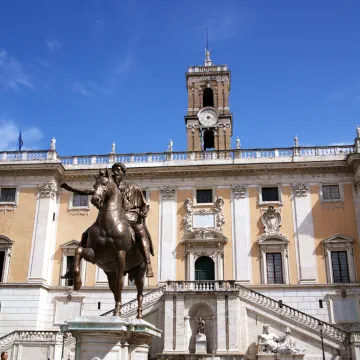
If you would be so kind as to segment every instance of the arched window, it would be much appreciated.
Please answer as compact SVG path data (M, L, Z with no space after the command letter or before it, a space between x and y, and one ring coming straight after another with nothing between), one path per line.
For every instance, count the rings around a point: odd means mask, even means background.
M203 107L208 107L206 106L213 107L214 107L214 101L213 90L210 88L205 88L203 94Z
M214 131L212 130L205 130L204 133L204 142L203 146L204 150L210 149L214 149L215 147L214 135Z
M202 256L197 259L195 263L195 280L215 280L215 274L214 263L212 259L206 256Z

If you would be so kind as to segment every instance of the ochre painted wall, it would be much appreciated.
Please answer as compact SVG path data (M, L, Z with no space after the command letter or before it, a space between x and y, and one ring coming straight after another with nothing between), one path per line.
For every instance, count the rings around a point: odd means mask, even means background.
M52 285L55 286L59 285L59 280L60 274L62 250L59 246L71 240L81 240L81 235L96 219L98 211L94 206L90 204L90 210L87 215L71 215L77 212L68 212L68 204L71 194L69 193L62 192L60 198L59 220L56 244L56 251L53 258L54 264L54 268L52 281ZM149 285L156 285L158 281L158 259L157 255L159 231L159 191L151 191L149 200L150 210L148 214L147 223L148 228L151 235L155 251L155 256L151 258L154 274L154 278L149 278ZM86 273L85 286L92 286L95 284L96 270L96 266L90 263L86 263Z
M282 196L283 206L281 206L282 223L281 230L280 228L281 233L287 237L289 241L288 248L288 260L290 277L289 281L292 285L298 283L297 265L296 258L296 250L294 234L293 213L291 198L291 186L282 186ZM249 192L250 220L251 242L252 266L252 283L256 285L261 284L260 267L259 248L257 241L264 231L261 219L262 214L257 199L258 194L256 188L250 187ZM262 210L266 210L268 206L262 206ZM280 206L275 205L276 208L280 208Z
M152 268L154 273L154 277L149 279L149 286L156 286L158 282L158 255L159 233L159 202L160 192L157 190L150 192L149 200L150 210L148 214L147 221L147 226L151 236L153 244L155 256L151 258Z
M60 202L58 226L57 231L55 252L52 258L54 262L53 271L52 285L55 286L59 285L59 281L61 264L62 249L59 246L72 240L80 241L82 233L95 221L98 213L97 209L90 203L90 210L86 215L85 212L81 212L82 215L76 213L76 211L70 212L68 210L68 206L69 200L72 195L70 192L61 191L60 196ZM95 281L95 266L90 263L87 263L86 272L86 278L85 285L92 286Z
M257 242L257 240L262 233L263 233L262 226L260 218L261 215L260 210L257 204L257 189L252 187L248 188L249 199L250 223L251 245L252 267L252 283L257 285L261 283L260 271L260 267L259 248ZM236 221L236 219L233 220Z
M38 189L36 188L20 188L19 201L18 207L16 208L15 212L0 212L0 234L8 237L14 242L11 255L8 282L12 282L19 283L27 281L29 263L35 219L36 204Z
M297 271L296 247L295 243L294 230L293 214L292 199L292 190L290 186L282 186L282 195L283 205L281 210L282 220L282 225L280 231L287 237L289 241L288 246L288 255L289 277L290 275L289 282L291 284L295 284L299 282L299 279Z
M314 231L315 245L319 283L326 283L326 269L323 249L322 240L338 233L345 236L350 237L354 239L354 251L355 261L360 255L360 251L357 232L356 218L352 184L344 184L344 202L340 202L320 203L319 186L315 185L311 186L310 190L312 206L312 212L314 227ZM357 279L360 279L360 267L357 265Z
M177 217L176 216L177 226L176 252L176 280L186 280L185 276L185 268L186 264L185 257L185 249L184 245L180 243L180 242L184 235L184 223L183 221L185 214L184 202L186 198L192 199L192 190L177 190L177 207L176 211Z
M232 224L231 201L231 188L217 188L216 191L216 197L220 196L223 197L224 201L223 216L224 214L225 223L223 226L224 236L227 236L228 241L224 248L224 280L230 280L234 279L233 268L233 256L232 233Z

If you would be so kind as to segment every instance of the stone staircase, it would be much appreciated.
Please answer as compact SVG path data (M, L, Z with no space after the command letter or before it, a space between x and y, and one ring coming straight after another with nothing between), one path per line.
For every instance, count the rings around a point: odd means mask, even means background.
M158 301L163 295L166 288L166 286L162 286L160 287L147 293L143 296L143 309L152 305ZM125 317L129 317L135 315L137 312L137 299L134 299L124 304L121 310L121 316ZM102 316L112 316L114 309L113 309L101 315Z
M320 337L321 333L330 346L338 344L341 344L343 349L350 349L356 343L360 353L360 332L348 332L335 325L323 321L262 294L232 281L217 281L213 282L189 281L168 281L165 286L162 286L144 295L143 305L143 309L148 308L157 303L162 298L165 293L174 293L179 292L192 294L194 293L214 293L230 291L237 294L241 301L258 313L287 323L309 334L316 334L316 337ZM68 349L75 347L75 339L71 337L71 334L63 336L59 331L15 331L0 338L0 352L11 350L15 355L18 344L27 344L31 343L37 346L51 346L56 350L50 350L58 354L61 348ZM122 312L122 316L127 317L135 316L137 311L137 300L135 299L123 305ZM112 316L113 310L100 315L103 316ZM351 358L350 354L343 358ZM49 357L56 359L57 357Z
M58 331L40 331L36 330L30 331L21 331L14 331L0 338L0 352L11 352L11 359L16 359L21 358L20 347L24 349L28 346L31 347L38 347L43 349L47 349L48 353L47 354L48 358L53 359L61 359L62 352L66 348L68 349L75 346L75 340L70 333L63 334Z
M322 325L322 331L323 335L340 342L345 343L349 340L349 333L346 331L336 326L321 320L289 306L241 285L236 285L239 291L239 297L244 301L253 305L254 305L285 319L298 326L311 330L316 331L320 334L320 325Z

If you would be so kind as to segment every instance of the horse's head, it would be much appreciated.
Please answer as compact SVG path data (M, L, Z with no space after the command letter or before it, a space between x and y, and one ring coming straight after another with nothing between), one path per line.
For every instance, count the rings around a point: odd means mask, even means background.
M104 173L101 169L96 177L96 181L94 185L94 192L91 199L91 202L96 208L101 209L104 205L106 199L112 195L112 188L113 182L111 178L108 173L108 172L107 168L105 172Z

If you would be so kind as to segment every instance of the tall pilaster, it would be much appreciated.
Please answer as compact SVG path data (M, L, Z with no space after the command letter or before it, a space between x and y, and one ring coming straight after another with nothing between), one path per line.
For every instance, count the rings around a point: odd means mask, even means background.
M227 347L226 343L227 339L226 322L226 305L225 296L223 295L218 295L217 298L217 348L216 352L218 353L227 351Z
M58 189L56 185L53 182L40 185L37 202L34 229L28 275L28 282L35 283L49 283L51 276L50 266L51 252L54 246L55 236L55 231L54 231L56 216L58 209L57 199Z
M235 280L244 283L251 283L252 272L251 263L251 247L250 224L250 215L248 191L246 186L242 185L234 185L232 188L232 221L234 241L233 239L234 268Z
M160 222L160 237L159 260L159 281L175 280L175 270L176 265L174 252L176 248L176 192L175 188L167 187L162 189L161 190Z
M310 199L308 186L304 184L297 184L293 186L293 197L292 201L293 203L294 229L296 245L299 277L300 283L317 283L317 271L315 251L314 230L312 214L311 199Z
M186 334L185 330L184 309L184 295L177 295L176 300L176 332L176 346L175 351L178 352L185 352L185 340Z
M170 352L174 351L174 297L171 295L166 295L164 301L164 305L165 309L164 314L164 352Z

